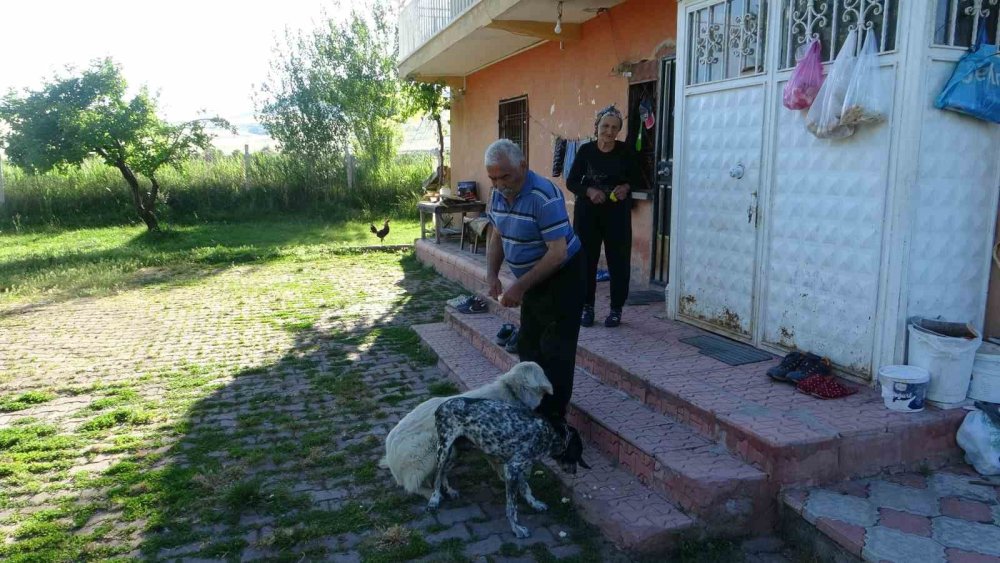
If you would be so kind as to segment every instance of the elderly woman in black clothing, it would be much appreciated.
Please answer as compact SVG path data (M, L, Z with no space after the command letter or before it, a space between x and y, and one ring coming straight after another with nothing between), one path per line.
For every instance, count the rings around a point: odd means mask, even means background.
M581 326L588 327L594 324L597 267L603 242L610 276L610 312L604 321L605 327L617 327L621 322L623 306L628 295L630 279L630 259L632 239L630 193L633 188L641 185L640 165L636 152L622 142L615 140L623 127L622 114L612 105L598 111L595 126L596 141L582 145L578 151L567 179L567 186L576 196L574 215L574 227L581 241L587 262L587 291L584 309L581 318Z

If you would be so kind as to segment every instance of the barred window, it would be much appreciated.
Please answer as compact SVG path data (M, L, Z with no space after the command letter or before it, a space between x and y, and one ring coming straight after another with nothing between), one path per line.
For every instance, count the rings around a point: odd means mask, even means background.
M989 42L996 43L1000 40L1000 0L938 0L935 18L935 29L934 44L942 46L969 47L975 39L979 25L985 25Z
M879 52L885 52L895 50L898 9L898 0L783 0L783 20L781 68L790 68L795 65L797 52L816 37L822 41L822 56L824 61L833 61L851 30L873 30L879 41ZM856 46L860 50L865 36L861 33Z
M726 0L692 12L689 16L688 27L688 84L697 84L759 74L764 71L764 61L767 13L767 0Z
M521 148L527 161L528 155L528 101L527 96L499 101L499 137L511 140Z

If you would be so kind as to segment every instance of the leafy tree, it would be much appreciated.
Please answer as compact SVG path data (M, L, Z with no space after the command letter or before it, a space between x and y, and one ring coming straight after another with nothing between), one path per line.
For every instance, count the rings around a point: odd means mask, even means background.
M446 94L446 85L439 83L431 83L417 82L412 80L407 82L405 91L408 103L408 113L418 113L428 116L435 122L438 142L438 167L439 175L443 169L444 147L444 139L442 119L442 112L450 108L450 98Z
M382 0L378 0L364 12L354 9L341 21L328 18L323 25L308 33L286 34L285 45L277 47L268 82L259 87L257 99L257 117L271 135L281 143L283 150L316 158L338 156L351 144L356 144L360 158L368 165L377 167L394 157L399 138L398 121L405 109L401 83L396 72L397 41L393 19L388 7Z
M69 166L78 166L87 158L97 155L108 165L119 170L128 184L136 211L150 231L158 230L156 207L160 189L156 175L164 166L176 166L198 149L210 148L212 136L206 128L210 125L232 129L228 123L219 118L201 119L179 124L169 124L156 115L156 102L144 87L132 99L126 99L127 84L118 67L111 59L93 61L90 68L74 76L54 78L37 91L25 91L24 96L11 91L0 103L0 120L9 123L10 131L5 137L7 154L11 162L27 170L38 173Z

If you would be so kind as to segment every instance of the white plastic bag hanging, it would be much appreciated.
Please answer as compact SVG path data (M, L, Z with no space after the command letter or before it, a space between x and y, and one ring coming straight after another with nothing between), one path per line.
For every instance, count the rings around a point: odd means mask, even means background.
M840 51L830 71L808 113L806 119L806 125L808 130L817 137L823 139L836 139L848 137L854 133L854 127L841 124L841 115L846 94L852 80L856 63L857 31L852 29L848 34Z
M970 464L982 475L1000 475L1000 428L993 424L984 411L977 410L968 413L959 429L956 437L958 445L964 450L966 461Z
M887 112L887 103L881 81L878 74L878 40L873 30L869 29L866 34L863 47L857 60L851 82L844 99L841 121L842 125L855 126L863 124L876 123L885 120Z

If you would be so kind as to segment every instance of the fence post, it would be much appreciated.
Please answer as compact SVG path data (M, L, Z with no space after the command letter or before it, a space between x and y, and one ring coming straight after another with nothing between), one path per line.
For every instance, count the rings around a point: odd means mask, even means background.
M4 207L5 201L5 184L3 170L3 154L0 150L0 208Z
M243 166L243 189L247 190L249 186L249 178L250 156L248 143L244 145Z
M355 162L354 157L351 153L348 145L346 152L345 160L347 176L347 185L348 191L353 191L355 171Z

